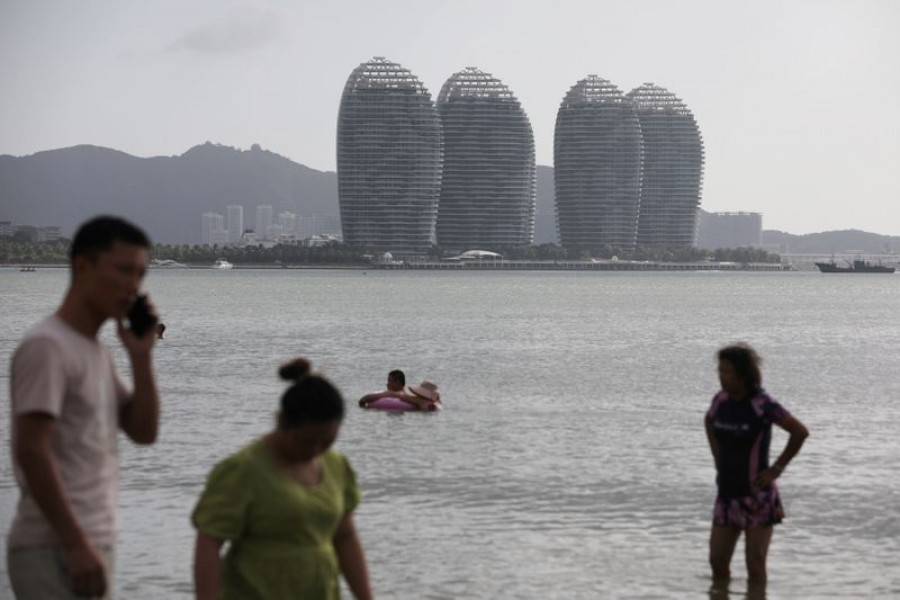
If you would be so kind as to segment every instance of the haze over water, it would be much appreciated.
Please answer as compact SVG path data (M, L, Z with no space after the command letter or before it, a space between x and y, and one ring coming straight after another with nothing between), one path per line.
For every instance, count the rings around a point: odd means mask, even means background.
M155 447L139 448L122 439L122 485L117 580L119 599L190 598L193 533L188 517L212 464L271 428L282 387L275 368L293 355L305 354L345 392L349 411L336 446L351 458L364 496L356 515L377 598L660 598L704 596L708 591L707 542L714 489L714 472L701 421L717 385L713 355L718 346L737 340L749 341L762 353L764 386L811 429L811 437L780 481L788 519L777 527L769 558L772 598L887 597L900 595L900 528L898 524L900 388L894 361L899 345L900 276L827 276L816 273L652 273L317 271L154 271L145 282L169 327L154 356L164 406L161 438ZM30 275L0 268L0 347L2 402L9 406L9 356L27 327L55 309L69 280L65 269L44 269ZM389 368L404 368L411 384L429 377L440 384L447 409L441 413L393 415L358 410L354 401L365 392L381 388ZM0 530L7 531L16 495L8 453L0 463ZM732 597L741 597L746 589L741 543L733 561ZM9 595L4 549L0 551L0 598ZM0 445L9 447L9 409L0 420ZM114 347L125 375L129 371L110 327L103 334ZM773 456L782 449L786 438L778 431L773 442Z

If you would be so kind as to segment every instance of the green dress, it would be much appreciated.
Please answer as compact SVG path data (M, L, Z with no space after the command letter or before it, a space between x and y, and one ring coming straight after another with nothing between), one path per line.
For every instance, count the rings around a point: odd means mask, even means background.
M197 530L214 538L231 541L224 559L222 573L222 599L258 599L304 598L329 600L340 598L338 561L332 540L340 521L359 504L360 494L354 473L345 457L332 449L322 455L322 480L317 486L307 488L295 482L278 470L268 450L260 439L221 462L213 470L191 519Z

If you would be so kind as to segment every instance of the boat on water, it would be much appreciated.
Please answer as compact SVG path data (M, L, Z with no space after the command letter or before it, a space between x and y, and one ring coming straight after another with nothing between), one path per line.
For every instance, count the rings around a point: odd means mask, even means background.
M833 259L828 262L816 262L815 264L822 273L880 273L891 274L895 272L895 267L891 267L880 264L858 259L852 261L847 261L847 266L838 265Z
M212 269L222 270L226 270L233 269L234 265L225 259L217 259L213 265Z
M187 268L187 265L173 260L167 259L151 259L150 264L150 268Z
M36 268L33 266L24 266L20 267L20 272L36 272Z

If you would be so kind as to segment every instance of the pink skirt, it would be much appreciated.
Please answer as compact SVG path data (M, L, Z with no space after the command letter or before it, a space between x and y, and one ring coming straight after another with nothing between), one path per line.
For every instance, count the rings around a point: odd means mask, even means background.
M715 501L713 520L713 525L744 529L771 526L781 522L785 515L777 487L773 485L768 488L747 496L732 498L724 498L718 495Z

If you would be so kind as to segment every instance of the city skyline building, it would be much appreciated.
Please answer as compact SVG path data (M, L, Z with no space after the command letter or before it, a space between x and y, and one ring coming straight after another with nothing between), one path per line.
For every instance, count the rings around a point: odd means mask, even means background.
M206 212L201 215L201 243L207 245L223 245L228 243L228 232L225 228L225 218L222 214L214 212Z
M334 215L321 215L313 214L311 215L299 215L297 221L297 232L300 238L304 239L316 236L334 236L341 237L341 229L338 217Z
M564 97L557 114L554 141L554 167L557 225L560 244L567 249L589 251L608 245L628 250L636 246L641 187L642 143L640 124L632 104L613 83L592 74L576 83Z
M37 228L37 241L46 242L58 241L62 238L61 227L57 226L43 226Z
M625 95L633 104L640 123L643 146L642 176L637 238L637 245L650 247L689 248L695 243L704 169L704 148L701 134L693 115L684 102L667 90L651 83L645 83Z
M243 210L243 205L229 205L226 210L227 216L211 211L201 214L201 244L238 245L251 245L264 242L283 242L300 241L307 238L340 239L340 223L337 215L320 215L316 214L302 215L287 211L277 214L277 220L268 225L265 232L258 232L251 228L242 230L240 238L236 242L232 240L232 229L225 227L229 216L235 224L240 222ZM16 225L10 221L6 222L0 221L0 237L4 234L3 227L8 227L11 236L16 230ZM60 227L50 227L42 234L49 239L55 234L59 235ZM267 209L263 208L261 219L265 221Z
M285 211L278 214L278 223L281 228L281 235L295 235L297 232L297 216L294 212Z
M280 240L284 233L282 225L279 223L274 223L269 225L266 232L265 239L269 241L276 241Z
M0 237L5 237L22 236L34 242L55 242L64 239L62 227L57 225L41 226L19 223L18 224L11 220L2 220L0 223Z
M429 92L416 76L400 65L381 57L376 57L352 70L342 93L337 126L337 167L340 215L344 242L373 250L407 253L425 253L435 241L435 229L441 180L443 151L439 115Z
M699 248L713 250L721 248L762 247L763 216L756 212L711 212L699 211L699 219L698 234L695 245Z
M243 209L243 205L228 205L226 211L226 226L228 233L228 241L232 244L240 244L244 230Z
M270 205L258 205L256 209L255 232L260 239L268 239L269 231L274 221L274 208Z
M437 101L444 143L443 165L436 228L437 244L443 248L454 251L528 245L533 242L536 193L536 174L534 137L531 124L515 95L499 79L475 67L468 67L451 76L443 85Z

